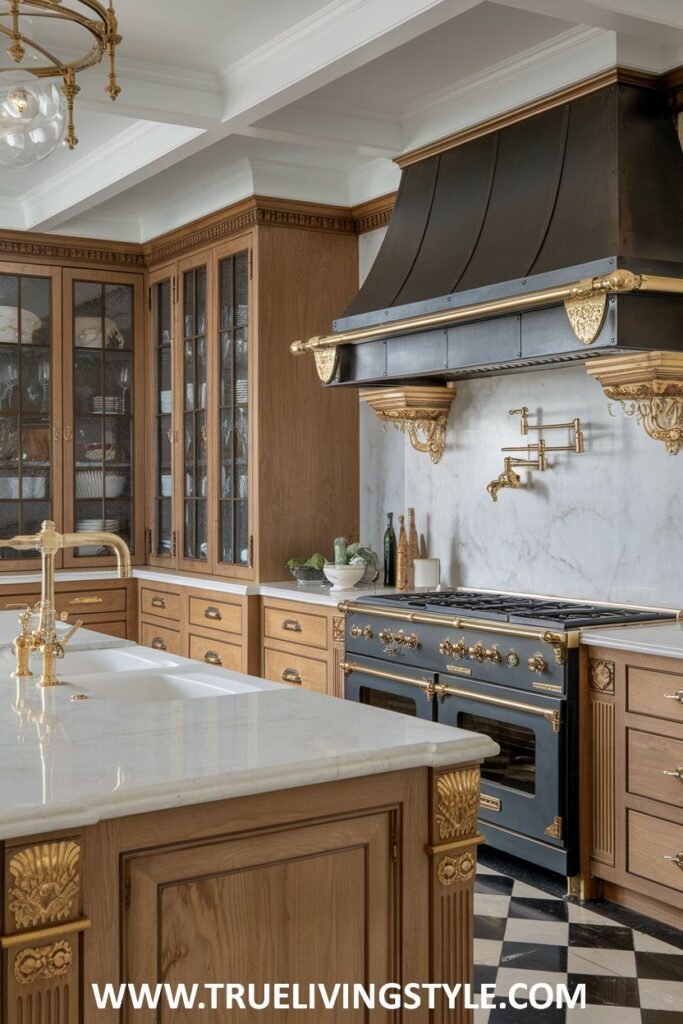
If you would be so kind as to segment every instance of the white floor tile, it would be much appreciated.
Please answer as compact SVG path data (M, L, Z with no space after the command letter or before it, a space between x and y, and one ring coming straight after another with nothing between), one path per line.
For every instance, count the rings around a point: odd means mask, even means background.
M500 963L500 959L503 945L502 941L490 940L475 938L474 943L474 960L475 964L480 965L496 966Z
M652 979L639 979L639 986L641 1009L655 1009L671 1011L676 1010L680 1012L683 1007L683 982L664 981Z
M568 915L570 923L593 924L608 926L615 926L617 923L608 918L593 911L584 906L571 903L568 903Z
M507 996L513 985L523 985L528 991L528 987L536 983L540 979L533 979L528 969L499 968L496 980L496 999ZM552 986L567 983L567 974L562 972L543 972L542 983ZM517 1001L522 1002L527 999L527 991L523 989L518 989L515 994Z
M594 948L570 947L568 951L568 973L611 975L623 977L637 977L635 955L634 951Z
M491 1010L475 1009L473 1016L473 1024L488 1024Z
M578 1007L566 1010L566 1024L641 1024L641 1014L638 1008L596 1005L587 1004L584 1010Z
M640 932L634 930L633 934L635 950L642 952L652 952L677 955L683 955L683 950Z
M496 894L474 893L474 913L477 915L497 917L507 917L509 912L510 902L510 896Z
M477 875L499 875L500 873L478 862L477 867Z
M550 900L557 898L546 892L523 882L515 881L512 894L514 897Z
M537 921L526 919L509 919L507 925L504 937L505 941L549 944L561 946L568 946L569 925L564 922L555 922Z

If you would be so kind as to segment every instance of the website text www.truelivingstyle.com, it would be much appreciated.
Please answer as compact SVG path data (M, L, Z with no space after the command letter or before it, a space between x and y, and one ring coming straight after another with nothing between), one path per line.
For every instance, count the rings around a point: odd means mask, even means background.
M93 998L98 1009L115 1009L144 1010L157 1009L206 1011L229 1010L237 1011L340 1010L384 1009L391 1011L401 1010L436 1009L444 1002L451 1010L462 1004L468 1009L503 1009L544 1011L552 1007L585 1008L586 1002L585 984L578 984L570 991L567 985L541 983L515 983L504 995L496 992L496 984L485 984L476 989L467 984L418 983L370 985L339 983L330 986L320 983L302 984L290 983L242 984L225 982L186 985L165 983L135 985L131 983L92 985Z

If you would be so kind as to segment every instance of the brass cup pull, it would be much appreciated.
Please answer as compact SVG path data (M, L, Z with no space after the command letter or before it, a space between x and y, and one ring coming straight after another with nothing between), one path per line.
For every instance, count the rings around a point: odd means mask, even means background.
M204 656L204 661L208 664L221 667L223 663L222 659L218 653L214 651L207 651Z
M154 596L151 602L153 607L165 609L167 604L163 598L158 596Z
M155 637L153 640L151 645L153 649L160 651L167 651L167 646L166 641L160 637Z
M683 782L683 764L677 766L676 770L664 770L662 774L669 777L677 778L679 782Z
M282 673L281 678L283 682L293 684L301 685L303 681L302 677L299 672L292 668L286 668Z
M665 855L662 859L675 863L683 871L683 851L680 851L673 855Z
M210 606L205 609L204 616L208 619L216 621L222 620L222 615L220 609Z
M302 632L302 627L299 621L294 619L285 619L282 624L282 628L287 631L295 632L299 633Z
M96 605L104 603L103 598L96 596L82 597L73 598L69 601L69 605L85 606L86 605Z
M665 699L669 699L677 701L679 704L683 704L683 689L679 689L676 693L672 694L665 694Z

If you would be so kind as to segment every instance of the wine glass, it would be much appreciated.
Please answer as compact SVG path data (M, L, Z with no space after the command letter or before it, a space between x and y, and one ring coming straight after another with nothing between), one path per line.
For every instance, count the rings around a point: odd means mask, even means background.
M48 359L43 359L38 366L38 382L42 391L41 412L49 412L48 392L50 381L50 365Z
M125 364L120 367L118 378L119 385L122 393L122 412L128 411L127 403L131 380L131 369L129 365Z

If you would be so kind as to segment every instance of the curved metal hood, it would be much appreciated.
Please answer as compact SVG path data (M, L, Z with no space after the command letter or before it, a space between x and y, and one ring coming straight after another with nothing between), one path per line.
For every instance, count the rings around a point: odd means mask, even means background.
M334 325L334 333L346 335L380 324L381 335L352 345L341 339L337 384L374 384L430 378L447 379L528 369L620 350L683 348L683 297L658 288L656 294L613 288L597 338L586 344L575 335L562 302L548 299L527 310L519 296L608 275L619 269L676 280L683 277L683 156L665 92L657 87L619 82L561 104L406 167L392 220L378 257L358 295ZM463 309L462 322L420 329L419 317L447 310ZM477 306L483 311L469 320L466 311Z

